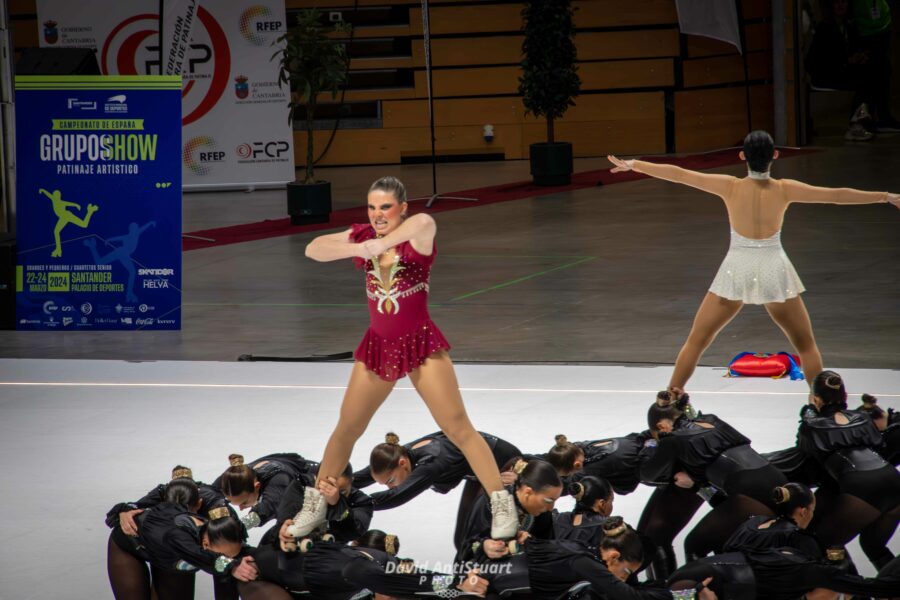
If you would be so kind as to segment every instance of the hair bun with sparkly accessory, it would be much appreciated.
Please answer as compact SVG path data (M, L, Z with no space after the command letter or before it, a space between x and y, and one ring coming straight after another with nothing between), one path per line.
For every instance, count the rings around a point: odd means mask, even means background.
M395 445L399 445L400 439L397 434L393 432L390 432L385 435L385 443Z
M833 389L840 389L843 383L841 378L838 374L833 374L826 377L825 381L825 385Z
M528 465L527 461L522 459L518 459L514 465L512 470L518 475L522 473Z
M568 443L567 437L563 434L559 434L555 436L556 447L565 447Z
M668 391L664 390L657 393L656 399L656 404L661 408L666 408L672 404L672 394Z
M239 454L230 454L228 457L229 462L232 467L238 466L242 466L244 463L244 459L243 455Z
M786 503L790 500L791 496L790 491L786 486L779 486L775 488L773 494L773 498L776 504L782 504Z
M192 470L189 468L181 465L177 465L177 466L173 468L171 475L171 479L175 479L184 478L193 480Z
M385 550L388 554L392 556L396 556L397 552L397 537L392 534L387 534L384 540L385 546Z
M208 511L208 520L211 521L222 519L231 516L230 511L225 507L218 507L212 509Z

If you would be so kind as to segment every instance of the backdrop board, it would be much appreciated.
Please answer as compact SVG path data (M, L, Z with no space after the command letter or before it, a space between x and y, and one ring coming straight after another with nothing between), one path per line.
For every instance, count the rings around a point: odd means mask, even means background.
M286 31L286 17L284 0L163 0L163 33L160 37L159 0L37 0L38 21L41 25L40 45L95 48L102 74L144 75L161 73L183 75L181 168L183 184L189 189L244 188L255 186L281 186L294 179L293 134L286 117L290 90L278 86L278 62L270 60L278 48L272 44Z

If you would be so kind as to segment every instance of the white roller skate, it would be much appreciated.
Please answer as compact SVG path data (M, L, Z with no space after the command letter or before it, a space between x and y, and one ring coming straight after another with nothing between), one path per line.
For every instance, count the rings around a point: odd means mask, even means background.
M506 489L492 492L490 496L492 517L491 538L506 541L515 539L519 528L519 521L514 499L512 495Z
M287 533L296 538L303 538L308 536L315 531L324 527L326 523L327 508L327 504L325 499L318 490L312 487L306 487L304 490L304 498L302 507L293 519L293 524L287 528Z

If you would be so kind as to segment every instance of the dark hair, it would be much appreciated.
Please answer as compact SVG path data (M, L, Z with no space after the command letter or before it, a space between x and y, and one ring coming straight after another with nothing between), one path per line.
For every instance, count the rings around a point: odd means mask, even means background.
M791 482L773 489L772 498L775 505L775 511L778 516L783 518L792 519L793 514L796 509L809 507L814 501L814 496L809 487L804 484Z
M584 456L584 451L578 446L568 441L565 435L560 434L555 436L555 445L548 451L546 460L560 473L568 474L574 470L574 464L577 459Z
M673 423L683 416L690 404L690 399L689 395L685 393L678 397L672 392L666 390L658 392L656 399L649 409L647 415L648 427L651 432L658 432L658 422L663 419L670 419Z
M190 509L194 508L200 501L199 489L196 483L192 480L185 478L179 478L170 481L166 486L165 493L165 498L166 502L176 504L184 507Z
M236 496L254 491L254 485L257 481L257 476L254 470L249 466L244 464L244 457L239 454L231 454L228 458L231 466L222 473L220 480L220 489L227 496Z
M775 148L774 142L771 136L767 131L757 130L749 133L745 138L743 142L743 150L746 161L751 171L762 173L768 171L774 156Z
M182 478L193 480L193 474L191 469L183 465L176 465L172 470L171 480Z
M242 543L246 538L246 531L242 523L232 516L207 521L200 529L200 536L207 535L209 543L213 545L220 543Z
M830 416L839 411L847 409L847 392L843 381L840 375L833 371L825 370L819 373L815 378L813 382L813 394L821 399L823 406L819 409L819 413L823 416Z
M409 454L407 449L399 443L399 437L394 432L390 432L385 435L385 442L374 447L370 455L370 471L375 474L385 473L394 469L397 467L401 458L405 458L409 461Z
M579 481L569 485L568 490L569 494L572 495L576 502L573 512L578 513L584 513L593 512L596 500L607 500L612 496L613 491L610 485L605 479L593 476L586 476Z
M618 550L621 561L642 563L644 554L643 544L639 535L632 527L625 523L623 518L619 516L610 516L602 525L604 536L599 545L599 549Z
M397 199L398 203L407 202L407 195L405 187L401 181L395 177L391 176L384 176L377 180L370 186L369 191L370 192L378 190L390 193Z
M528 461L521 470L518 469L519 463L514 469L518 474L518 478L516 484L517 489L523 486L527 486L538 492L551 487L561 487L562 483L558 473L554 467L549 463L543 460L534 459Z
M394 556L399 552L400 544L397 536L388 534L383 531L375 529L370 529L357 539L353 541L351 545L365 548L369 548L382 551Z
M877 405L877 398L869 394L865 393L862 396L862 404L856 409L860 411L866 412L872 420L883 418L886 414L884 410Z

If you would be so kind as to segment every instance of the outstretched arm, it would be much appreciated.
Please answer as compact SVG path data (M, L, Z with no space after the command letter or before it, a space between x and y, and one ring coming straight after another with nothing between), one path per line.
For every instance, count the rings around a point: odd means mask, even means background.
M785 179L781 181L785 191L785 196L789 202L841 204L865 204L890 202L896 206L900 207L900 201L897 194L892 194L885 192L873 192L857 190L852 188L833 188L814 186L798 181Z
M154 221L150 221L144 225L140 228L139 233L142 233L151 226L155 228L156 226L156 222Z
M319 262L326 262L357 257L368 259L372 257L367 251L364 245L350 242L351 229L345 231L319 236L307 245L305 252L306 256Z
M623 172L631 170L657 178L686 185L723 197L727 195L733 183L737 178L727 175L703 173L686 169L673 165L652 163L639 160L621 160L614 156L607 156L608 160L615 165L611 172Z
M436 223L430 215L423 213L419 213L408 218L398 227L394 231L382 238L370 240L364 243L373 256L379 255L387 250L404 242L409 241L415 250L422 255L430 255L433 251L433 245L436 232Z

